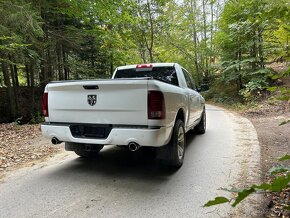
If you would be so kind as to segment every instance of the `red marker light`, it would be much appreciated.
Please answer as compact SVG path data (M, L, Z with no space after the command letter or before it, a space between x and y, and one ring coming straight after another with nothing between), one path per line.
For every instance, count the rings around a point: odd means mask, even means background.
M151 68L154 66L151 64L140 64L136 65L136 68Z

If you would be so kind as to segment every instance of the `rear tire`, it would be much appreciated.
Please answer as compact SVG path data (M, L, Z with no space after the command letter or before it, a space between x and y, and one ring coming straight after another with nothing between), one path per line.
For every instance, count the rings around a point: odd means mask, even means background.
M198 125L196 127L195 125L194 131L198 134L204 134L206 130L206 114L205 109L204 107L202 114L201 119Z
M184 124L182 120L177 120L174 126L172 136L170 141L169 144L166 145L168 150L167 157L167 161L170 166L175 168L179 168L182 166L184 158L186 141L185 140L185 131Z
M90 158L95 157L99 154L100 150L105 146L101 145L85 144L75 144L74 148L74 152L81 157L86 158ZM89 147L94 149L88 150L87 146L91 146Z

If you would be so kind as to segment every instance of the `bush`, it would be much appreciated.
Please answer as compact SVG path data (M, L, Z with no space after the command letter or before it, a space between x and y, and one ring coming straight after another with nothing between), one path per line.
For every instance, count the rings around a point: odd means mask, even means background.
M223 82L222 80L218 79L211 85L211 86L209 90L208 91L201 93L208 102L210 100L217 103L230 104L234 104L241 101L242 100L238 93L237 92L235 84Z
M267 88L268 84L265 78L255 78L248 82L245 86L245 88L240 90L239 93L244 99L244 100L248 101L250 100L254 100L261 95L261 91L265 90Z
M44 122L45 120L43 116L40 112L36 112L31 115L32 117L30 121L29 120L29 124L38 124Z

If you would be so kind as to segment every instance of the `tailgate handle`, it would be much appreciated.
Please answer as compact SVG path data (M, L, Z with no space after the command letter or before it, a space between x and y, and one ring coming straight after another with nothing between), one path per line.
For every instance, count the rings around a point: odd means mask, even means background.
M84 85L83 88L86 89L91 90L95 89L99 89L99 86L97 85Z

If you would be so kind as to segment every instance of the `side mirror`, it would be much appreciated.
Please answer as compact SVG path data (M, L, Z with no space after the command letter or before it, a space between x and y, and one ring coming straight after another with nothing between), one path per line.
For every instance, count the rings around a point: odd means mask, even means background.
M205 91L209 90L209 88L208 84L202 84L200 88L200 91Z

